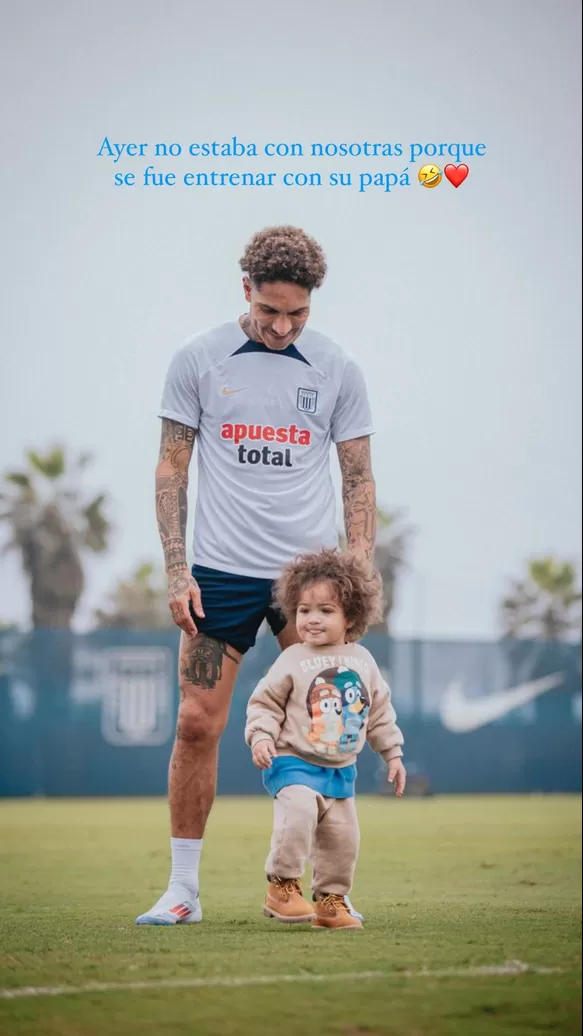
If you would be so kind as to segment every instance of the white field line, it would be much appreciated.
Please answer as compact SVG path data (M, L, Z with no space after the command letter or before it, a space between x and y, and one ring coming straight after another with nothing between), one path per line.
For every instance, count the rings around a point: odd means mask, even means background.
M0 999L6 1000L39 997L51 997L87 993L148 990L163 988L234 988L292 983L334 983L346 981L465 977L474 978L493 976L513 976L527 974L549 975L561 972L563 968L532 966L519 961L510 961L500 965L482 966L433 970L403 971L376 971L323 974L302 973L298 974L215 978L184 978L121 982L93 982L78 986L31 986L0 989Z

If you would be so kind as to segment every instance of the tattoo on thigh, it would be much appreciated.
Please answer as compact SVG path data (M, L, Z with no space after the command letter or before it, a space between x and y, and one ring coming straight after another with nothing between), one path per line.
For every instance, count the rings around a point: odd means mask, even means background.
M238 664L239 660L231 651L226 642L210 638L203 634L199 634L183 655L181 660L180 673L182 679L208 690L212 690L221 678L223 661L225 657Z

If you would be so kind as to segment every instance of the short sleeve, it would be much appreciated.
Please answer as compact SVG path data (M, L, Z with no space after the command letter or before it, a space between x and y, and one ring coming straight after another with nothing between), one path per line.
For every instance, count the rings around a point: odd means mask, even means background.
M331 420L331 434L333 443L337 443L369 435L374 432L365 381L359 367L352 360L348 360L345 366L338 396Z
M184 346L176 352L171 361L166 377L158 416L182 423L192 428L197 429L199 425L200 413L198 374L195 357L191 346Z

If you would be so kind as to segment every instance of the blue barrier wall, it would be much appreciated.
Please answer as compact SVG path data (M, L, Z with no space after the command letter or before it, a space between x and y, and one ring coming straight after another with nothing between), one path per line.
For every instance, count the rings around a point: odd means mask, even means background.
M85 635L39 629L29 634L0 633L0 796L63 795L164 795L177 705L177 632L96 631ZM436 792L581 791L581 645L536 642L433 642L397 641L371 636L364 641L391 682L394 702L406 740L406 760L412 779ZM277 643L267 634L244 659L220 756L219 793L249 794L262 792L259 772L253 767L242 735L247 697L277 653ZM382 791L387 776L377 756L366 748L359 759L359 791Z

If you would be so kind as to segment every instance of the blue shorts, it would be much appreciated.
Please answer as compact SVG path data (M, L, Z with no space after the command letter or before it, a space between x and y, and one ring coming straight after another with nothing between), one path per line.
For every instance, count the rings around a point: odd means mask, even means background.
M200 618L191 613L199 632L227 643L242 654L255 644L257 632L265 618L275 635L280 634L288 621L272 603L273 581L269 579L250 577L224 572L195 564L192 568L192 575L199 585L205 618Z

